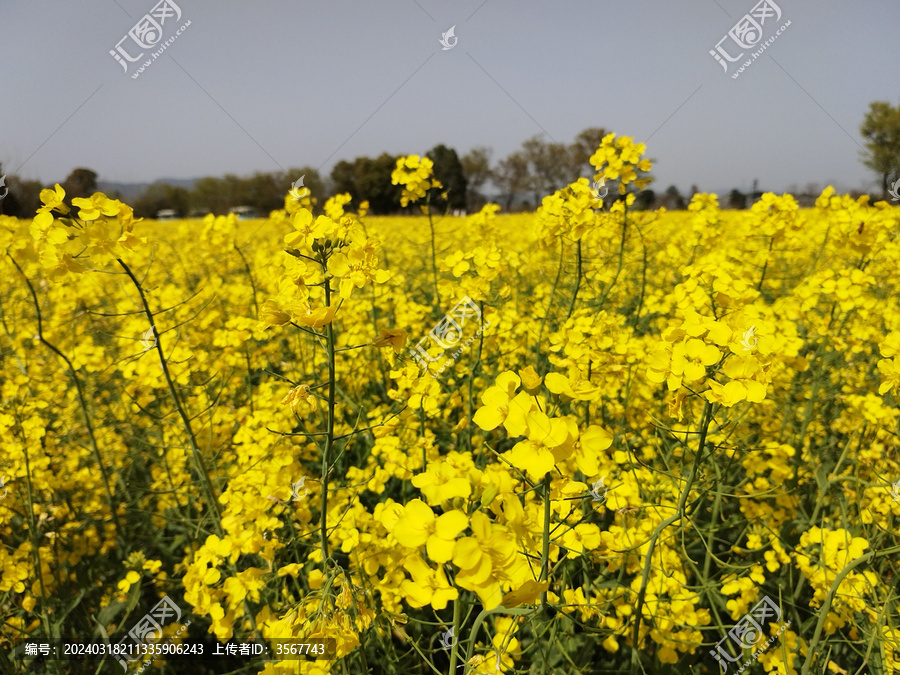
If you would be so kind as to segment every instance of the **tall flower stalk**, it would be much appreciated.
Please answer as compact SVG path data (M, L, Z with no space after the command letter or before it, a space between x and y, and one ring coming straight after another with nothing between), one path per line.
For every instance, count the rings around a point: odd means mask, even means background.
M354 290L370 282L383 283L390 277L387 271L379 269L376 251L380 242L367 236L356 215L344 215L341 204L346 200L331 199L325 206L326 214L315 218L308 208L300 208L292 214L293 231L284 237L285 251L290 257L285 261L286 271L279 284L282 293L261 304L259 316L261 328L291 325L303 333L313 336L326 355L328 381L312 384L298 384L284 398L296 415L301 413L303 402L314 408L318 406L317 389L328 387L325 402L326 428L322 432L287 434L309 437L317 444L321 453L319 547L324 570L329 557L328 530L329 479L334 463L337 378L336 357L338 352L366 347L370 344L338 348L334 320L339 307L351 298Z
M439 297L436 256L436 235L430 207L431 203L431 190L435 188L439 189L443 185L433 177L433 161L429 158L416 155L398 157L395 169L392 173L392 183L402 185L401 203L403 207L422 198L426 198L426 204L423 208L428 218L431 237L431 259L433 290L433 308L438 312Z

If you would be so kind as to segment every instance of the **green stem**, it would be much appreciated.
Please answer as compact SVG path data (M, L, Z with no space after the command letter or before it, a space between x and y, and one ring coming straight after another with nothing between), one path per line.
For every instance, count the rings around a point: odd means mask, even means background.
M607 286L598 303L598 311L602 307L612 288L615 286L623 268L624 251L627 233L627 211L623 214L622 233L618 257L617 269L613 278Z
M500 613L504 613L510 615L525 615L533 613L534 609L518 607L508 608L501 605L489 610L482 610L476 618L471 631L468 643L466 655L466 662L463 671L463 675L468 675L469 671L469 662L472 657L477 636L482 625L489 615Z
M541 570L539 581L546 581L549 570L550 526L550 490L552 475L548 472L545 477L544 481L543 500L544 511L542 541ZM547 612L547 590L541 592L541 604L543 609Z
M793 463L793 473L786 483L790 491L797 487L799 479L799 470L802 462L804 441L807 429L812 420L816 402L822 379L825 375L825 369L829 362L828 355L819 356L824 348L824 343L820 343L813 357L816 367L811 378L811 388L797 440L794 444L797 450Z
M590 401L585 401L585 407L584 422L586 429L590 424L591 420L590 407ZM592 361L589 356L588 362L587 377L586 376L587 381L590 381L592 376Z
M450 657L449 675L454 675L456 670L456 665L458 654L458 640L457 636L459 635L461 612L462 601L460 597L458 597L454 600L453 617L453 625L452 627L454 639Z
M576 258L576 284L566 318L568 320L571 316L573 312L580 287L582 278L582 243L581 239L577 239Z
M640 319L640 315L643 307L646 285L647 261L647 248L643 242L643 238L641 235L642 255L643 261L641 283L641 288L638 305L634 324L636 328Z
M117 539L121 538L122 532L111 490L107 471L99 451L91 418L89 414L82 384L71 362L59 349L44 338L42 327L42 316L38 300L33 286L15 259L7 252L8 256L25 280L32 297L37 319L38 337L39 341L50 349L65 362L74 381L81 409L84 416L93 454L98 466L107 497L113 522L116 532Z
M255 315L258 316L259 312L259 308L257 300L257 293L256 286L249 263L241 250L235 242L235 249L239 254L244 264L246 273L251 285L253 300L255 311Z
M668 518L659 524L650 539L648 550L644 565L641 584L636 604L634 628L632 642L632 662L634 670L638 664L640 629L642 621L642 609L649 580L652 558L657 539L668 526L684 518L684 508L702 459L708 430L712 417L711 413L712 405L708 400L705 405L699 444L684 488L680 496L675 515Z
M26 485L29 510L29 526L32 543L32 554L41 592L41 615L46 637L52 637L46 605L47 596L44 584L39 548L38 534L34 517L33 487L31 479L30 464L26 437L21 432L22 440L22 449L25 461L26 471Z
M721 512L722 498L722 493L716 489L714 502L712 507L710 523L706 547L706 556L704 561L703 574L703 579L711 579L709 574L712 561L712 551L714 547L714 539L718 521ZM720 482L721 476L719 467L713 462L715 468L717 477L717 482Z
M192 456L211 511L214 516L214 527L220 536L224 534L221 524L221 516L218 506L218 502L214 487L208 473L189 417L174 385L163 350L160 333L156 327L154 315L150 308L142 287L127 264L121 259L116 260L128 276L139 293L144 312L151 326L155 340L155 346L170 394L182 420L184 427L187 432L192 452Z
M484 303L480 302L481 315L478 352L476 360L469 373L468 384L468 418L471 419L474 413L474 390L473 392L474 381L481 368L484 342L484 334L485 328L483 316L484 314ZM472 453L472 434L474 425L471 424L467 426L467 443L468 451Z
M770 237L770 243L767 254L766 259L764 263L762 272L760 280L757 287L757 291L760 292L766 275L769 255L773 249L774 241L774 235Z
M321 509L320 542L323 568L324 571L328 557L327 515L328 499L328 479L330 455L334 440L335 400L336 373L335 366L335 341L334 320L327 325L327 346L329 373L327 430L322 458ZM327 258L323 252L321 263L325 280L324 287L326 308L330 306L331 300L330 282L327 278Z
M557 273L551 292L547 309L544 313L539 331L537 343L537 356L540 356L541 343L542 337L548 316L552 310L553 302L562 271L564 258L564 243L561 237L560 240L560 255Z
M422 449L422 472L424 473L427 469L427 456L426 435L425 418L424 405L419 408L420 436L423 442Z
M807 675L812 662L816 655L816 649L833 600L839 586L843 579L855 568L868 561L876 554L872 551L851 561L835 578L829 590L824 603L818 611L818 618L814 634L807 650L807 657L801 671L801 675Z
M429 191L426 201L426 209L430 228L431 236L432 271L433 275L434 295L434 300L433 305L439 312L438 305L439 301L438 282L436 263L436 237L430 206L430 193Z
M829 225L827 229L821 245L814 259L806 276L808 277L812 275L815 271L818 262L825 248L828 241L831 225Z

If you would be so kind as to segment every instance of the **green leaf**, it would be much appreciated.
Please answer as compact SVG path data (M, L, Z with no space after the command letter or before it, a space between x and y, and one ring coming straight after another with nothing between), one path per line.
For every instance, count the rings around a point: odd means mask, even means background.
M122 601L124 602L114 602L102 609L97 616L96 620L101 626L105 626L114 621L116 617L124 611L128 604L129 603Z

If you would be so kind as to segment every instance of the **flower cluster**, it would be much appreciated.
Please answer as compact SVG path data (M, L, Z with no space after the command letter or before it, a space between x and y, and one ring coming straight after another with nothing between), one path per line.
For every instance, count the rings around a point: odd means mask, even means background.
M43 205L32 221L30 229L34 244L34 249L49 277L56 280L85 271L85 263L89 260L95 265L102 265L119 257L126 251L146 242L146 238L136 236L133 231L135 223L131 207L117 200L112 200L101 193L95 193L89 198L73 198L71 204L78 209L77 217L71 207L65 203L65 190L57 183L54 188L41 190L40 198Z
M621 136L617 138L615 133L610 133L603 138L600 146L594 154L590 157L589 162L598 171L594 177L594 181L612 180L617 182L620 194L626 194L628 186L633 182L638 189L642 189L652 180L648 178L638 178L638 172L649 172L653 166L649 159L641 158L647 148L644 143L635 144L632 137Z
M401 200L402 206L407 206L409 202L414 202L426 196L427 191L433 188L441 188L442 184L433 177L433 163L430 158L417 155L409 155L398 158L396 166L391 175L392 184L403 186Z

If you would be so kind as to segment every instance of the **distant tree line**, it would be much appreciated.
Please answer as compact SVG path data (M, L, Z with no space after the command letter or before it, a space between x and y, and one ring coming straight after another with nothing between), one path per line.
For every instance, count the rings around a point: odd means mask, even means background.
M8 192L4 198L0 200L0 214L26 218L32 217L41 205L40 196L41 190L47 187L37 180L23 180L12 174L8 174L5 179L6 188ZM65 190L67 197L88 197L97 191L97 174L89 169L79 168L73 170L61 184ZM6 175L0 163L0 176ZM4 188L0 188L1 194Z
M250 206L262 217L267 216L271 211L284 208L284 200L293 183L303 178L302 184L318 201L325 197L325 186L318 172L310 167L292 168L284 172L256 173L248 177L240 177L229 173L222 177L204 177L195 181L192 189L163 183L153 183L132 203L136 216L153 218L160 210L173 209L178 217L196 216L211 213L223 216L236 206Z
M221 215L238 206L249 206L262 216L284 207L285 195L299 178L321 205L330 194L350 193L353 207L367 200L371 214L411 213L417 206L400 207L401 187L390 182L399 155L384 153L374 158L364 156L336 162L328 177L322 177L316 169L307 166L282 172L256 173L246 178L227 173L224 177L205 177L195 181L191 188L159 182L152 184L130 202L138 217L155 217L160 210L169 209L181 217L210 213ZM602 127L589 127L578 133L570 144L544 140L540 134L523 142L521 147L492 165L492 149L480 145L460 157L454 149L440 143L425 154L433 161L435 177L442 183L442 189L430 197L432 209L477 211L489 200L498 201L505 211L536 209L543 197L582 177L592 177L595 171L588 161L607 133ZM881 178L881 199L887 200L892 179L900 180L900 108L885 102L872 102L859 129L867 147L860 160ZM0 191L9 190L0 203L0 214L30 217L40 205L41 182L8 175ZM637 194L635 209L684 209L697 189L695 185L686 197L673 185L658 195L650 188ZM89 196L97 190L97 173L87 168L75 168L62 184L68 197ZM752 205L762 194L755 184L749 193L735 189L719 201L724 208L743 209ZM801 204L810 206L815 186L808 185ZM109 196L121 197L112 191Z
M371 214L414 212L415 206L400 207L400 186L391 184L391 175L399 156L383 153L376 158L358 157L354 161L340 160L324 181L316 169L307 166L282 172L258 173L243 178L229 173L223 177L206 177L196 180L192 188L160 182L149 185L137 198L130 200L137 217L154 218L161 210L172 210L179 218L207 214L224 215L236 206L250 206L260 217L284 206L285 196L293 183L303 177L303 184L321 204L331 194L350 193L353 207L367 200ZM491 149L476 147L460 159L453 149L440 144L425 154L434 161L434 172L443 187L432 199L432 207L439 211L454 210L478 211L488 200L487 185L501 191L498 199L505 210L530 210L539 205L542 198L582 176L592 177L594 171L588 162L604 134L602 129L589 129L582 132L571 145L547 143L535 136L492 168L490 163ZM40 205L39 193L44 186L38 181L7 177L8 196L0 202L0 213L26 218L32 216ZM643 190L636 199L635 208L642 210L664 207L670 210L684 209L690 200L673 185L659 196L651 189ZM77 168L61 183L68 198L89 196L98 190L98 175L90 169ZM762 194L745 194L733 189L724 207L744 209ZM108 196L123 198L111 189ZM693 185L691 195L699 190Z

